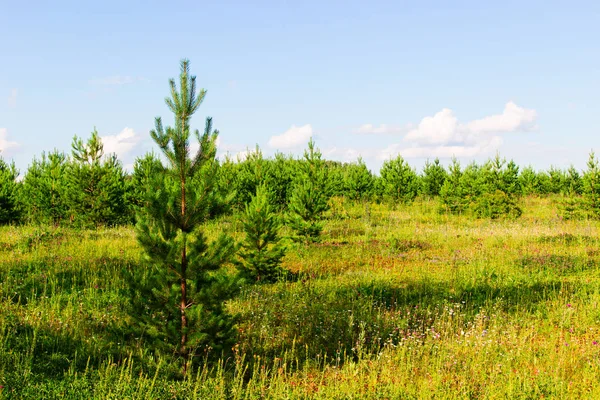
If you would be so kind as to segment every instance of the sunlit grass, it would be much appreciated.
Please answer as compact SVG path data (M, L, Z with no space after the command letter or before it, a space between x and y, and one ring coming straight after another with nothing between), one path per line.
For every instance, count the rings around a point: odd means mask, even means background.
M1 396L8 398L332 398L600 398L600 224L591 220L565 221L558 215L554 199L524 198L524 213L520 219L492 221L440 214L435 201L420 201L393 209L387 205L338 203L327 219L322 242L310 246L291 244L283 266L298 274L296 279L271 285L247 286L226 307L238 317L238 343L229 357L211 365L205 365L183 380L177 378L177 363L167 354L159 354L128 334L126 286L121 274L124 268L142 263L132 227L80 232L56 227L0 227L0 374ZM240 239L240 225L231 217L209 224L211 238L223 229Z

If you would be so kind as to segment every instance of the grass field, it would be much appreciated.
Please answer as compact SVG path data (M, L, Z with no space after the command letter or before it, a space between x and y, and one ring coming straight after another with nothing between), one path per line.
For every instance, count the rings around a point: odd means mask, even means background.
M326 221L323 243L291 246L283 266L300 274L297 281L244 287L227 308L238 317L238 342L231 356L196 370L184 380L177 379L177 365L167 356L162 356L128 335L126 287L121 270L140 263L140 252L132 228L79 231L32 226L0 227L0 398L54 399L274 398L376 399L479 398L493 399L600 398L600 223L592 220L566 221L558 218L554 199L526 198L521 219L492 221L439 214L437 202L420 201L393 210L384 205L353 205L337 202ZM240 239L240 225L231 217L210 224L211 235L225 229Z

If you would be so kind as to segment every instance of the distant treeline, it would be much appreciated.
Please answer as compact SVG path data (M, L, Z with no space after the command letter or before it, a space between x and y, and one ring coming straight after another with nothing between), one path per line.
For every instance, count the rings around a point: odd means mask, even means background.
M565 196L561 209L565 218L600 215L600 169L595 155L591 152L586 170L580 172L573 167L563 170L552 167L546 171L538 171L529 166L521 168L512 161L507 161L498 155L482 164L472 163L462 166L455 158L446 169L438 159L427 162L421 171L414 170L401 156L385 161L378 175L373 174L361 159L351 163L324 161L324 185L319 189L327 194L327 198L337 196L356 201L390 202L390 204L411 202L418 196L439 199L440 212L467 213L478 217L495 218L504 216L517 218L521 213L519 198L524 195L538 195L561 194ZM95 130L86 143L75 136L70 155L56 151L43 154L33 161L21 179L15 166L0 159L0 223L34 223L67 224L85 227L134 223L136 208L141 207L149 178L164 166L153 153L137 159L132 173L127 173L115 154L105 155L99 135ZM242 161L228 158L218 163L218 189L227 201L211 211L215 214L242 210L262 184L269 189L274 208L282 213L286 211L295 185L299 184L299 171L303 170L306 159L280 154L266 159L258 147Z

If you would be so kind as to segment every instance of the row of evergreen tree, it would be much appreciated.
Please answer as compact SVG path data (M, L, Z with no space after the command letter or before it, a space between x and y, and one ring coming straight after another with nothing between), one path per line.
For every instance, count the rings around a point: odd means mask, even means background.
M586 171L580 172L573 167L564 170L553 167L546 171L537 171L530 167L520 168L512 161L507 162L498 155L480 165L474 162L462 167L455 158L446 169L437 158L433 162L427 161L420 174L400 156L385 161L378 176L374 175L360 158L354 164L322 160L320 154L318 163L305 157L299 159L279 153L272 158L265 158L258 147L242 161L227 158L219 163L215 171L217 189L230 198L228 202L213 207L214 214L237 210L242 211L260 186L268 187L274 210L282 212L294 206L293 195L296 185L305 186L305 193L322 192L325 197L339 196L358 201L412 202L417 196L432 198L439 197L442 210L452 213L470 212L479 217L520 216L520 210L516 202L521 195L537 195L560 194L574 199L577 209L585 208L587 213L597 217L600 213L600 169L595 155L591 152ZM142 206L142 198L150 177L163 167L160 161L153 153L137 159L132 173L127 173L115 154L105 154L99 134L95 129L86 143L79 137L73 138L71 156L57 151L50 152L33 161L21 181L16 167L0 159L0 223L16 223L20 222L62 224L88 227L133 223L136 207ZM307 155L314 158L316 150L311 141ZM303 174L312 175L310 180L298 179Z

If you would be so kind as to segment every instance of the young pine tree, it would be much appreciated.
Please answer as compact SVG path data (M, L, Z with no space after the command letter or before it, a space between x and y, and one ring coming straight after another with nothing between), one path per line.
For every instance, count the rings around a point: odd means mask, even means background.
M466 205L462 183L462 177L463 173L459 161L454 157L449 167L448 175L440 190L440 195L441 211L453 214L460 214L466 210Z
M518 177L519 182L519 186L521 189L521 194L526 195L541 194L540 191L538 175L532 166L525 166L521 171Z
M368 200L371 196L374 183L374 179L372 174L367 167L363 160L359 157L356 163L347 165L344 177L344 184L345 192L351 200Z
M448 175L446 171L442 165L437 157L432 164L428 159L426 162L423 170L422 181L422 193L427 196L431 197L435 197L439 195L442 187L446 180Z
M399 202L407 203L413 201L417 196L419 184L417 174L399 154L395 159L386 160L383 164L380 173L383 186L384 197L394 203Z
M249 204L247 204L241 221L246 235L244 240L241 244L236 265L244 278L252 282L275 282L286 272L280 267L281 261L285 254L285 247L282 243L278 233L281 226L277 215L271 205L271 194L264 185L260 185Z
M42 154L41 160L34 159L32 164L28 169L23 181L23 197L29 221L40 223L50 223L56 225L66 218L68 214L68 206L65 197L65 193L67 188L66 173L68 162L66 155L57 151L46 154Z
M129 182L128 199L127 204L131 207L134 214L138 212L145 206L145 202L149 195L149 191L153 190L152 185L153 181L158 174L164 172L164 168L160 160L154 153L149 153L141 157L139 157L135 160L133 172Z
M329 193L327 171L320 151L316 148L313 140L311 139L308 144L308 148L304 153L304 161L298 165L300 170L296 178L296 182L289 203L289 214L288 218L289 226L295 231L295 240L303 240L306 242L314 242L319 240L323 227L321 221L324 212L328 210Z
M296 161L291 157L278 152L275 155L274 159L270 160L270 167L268 170L268 175L266 181L269 190L273 197L273 205L279 213L280 212L284 211L288 204L292 189L295 176L294 175L295 171L294 166Z
M564 193L568 196L574 196L582 194L583 186L583 182L581 174L577 170L572 164L567 170L565 186Z
M548 178L546 183L547 187L547 193L556 194L564 193L564 190L567 185L567 177L566 172L562 170L553 166L551 166L547 173Z
M183 60L181 64L179 91L174 80L170 80L171 97L166 99L166 104L174 115L174 127L163 127L161 118L156 118L156 128L150 133L168 162L164 168L158 168L152 179L146 200L137 217L136 233L145 255L145 267L130 274L132 314L139 328L146 332L146 339L154 339L154 344L180 356L183 363L182 371L185 376L191 357L211 350L218 355L228 349L233 333L232 320L224 310L223 302L232 295L233 282L221 268L230 258L235 249L232 239L223 233L210 244L203 230L205 222L209 219L212 205L219 202L220 193L216 189L218 163L215 157L218 132L212 129L212 120L207 118L204 133L194 132L200 146L196 154L190 154L191 118L200 106L205 96L205 90L196 91L196 78L189 73L189 61Z
M478 177L476 180L479 184L477 196L471 201L471 209L475 215L480 218L487 218L496 219L502 217L517 218L523 213L517 202L520 193L520 189L518 183L518 167L512 160L507 164L505 159L501 158L498 154L494 158L485 163L478 171Z
M235 189L235 204L238 210L244 211L245 205L249 203L255 194L258 187L265 182L268 165L260 149L257 145L253 151L248 150L245 159L241 160L237 160L236 166Z
M21 218L21 206L19 202L19 186L17 179L19 173L16 168L14 163L8 164L0 157L0 224L16 222Z
M600 168L598 160L595 156L595 152L591 151L587 164L587 169L584 173L583 178L583 195L585 206L589 214L594 218L600 218Z
M72 159L68 169L68 187L66 193L66 197L69 207L72 220L77 224L83 226L113 225L127 222L127 207L125 202L126 194L125 174L120 163L114 154L104 157L103 144L95 128L86 144L80 138L74 137L72 145Z

